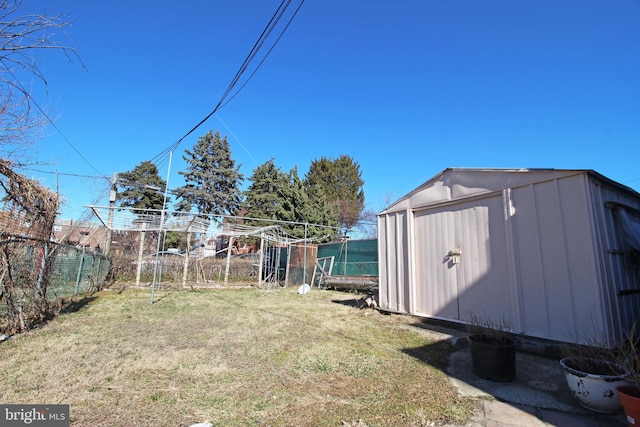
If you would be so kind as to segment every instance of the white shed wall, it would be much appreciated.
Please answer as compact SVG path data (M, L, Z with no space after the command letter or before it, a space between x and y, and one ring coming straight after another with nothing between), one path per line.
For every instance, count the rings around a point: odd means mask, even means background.
M492 171L446 170L379 215L380 304L384 309L468 323L475 316L490 318L495 322L507 321L515 331L526 335L562 341L593 342L595 336L604 337L611 346L638 315L639 294L619 296L620 285L625 289L640 289L638 274L632 275L620 259L615 220L611 210L604 207L605 201L618 201L640 209L640 199L586 171ZM446 256L451 250L460 250L462 254L459 260Z
M530 185L511 190L515 212L513 216L514 228L514 244L517 255L517 278L520 295L522 319L522 331L528 335L564 341L592 340L596 330L599 334L604 328L602 303L599 297L600 279L597 274L593 219L590 215L590 204L587 178L585 174Z
M378 234L379 262L379 281L389 286L379 287L379 302L381 306L388 310L404 313L412 312L410 305L410 264L404 260L409 259L409 242L408 235L407 212L402 211L379 217L378 222L378 229L383 232Z
M416 270L416 314L456 320L469 321L474 317L489 318L510 323L517 321L513 312L514 289L509 279L508 256L505 245L505 226L502 193L490 195L444 207L425 209L415 212ZM460 256L448 254L459 251Z

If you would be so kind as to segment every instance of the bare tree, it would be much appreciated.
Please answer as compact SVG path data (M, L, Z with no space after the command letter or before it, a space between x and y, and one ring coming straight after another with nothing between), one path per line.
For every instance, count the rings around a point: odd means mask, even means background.
M33 137L42 130L49 120L49 116L31 96L32 84L22 81L37 81L47 87L47 81L36 59L36 52L44 50L55 50L63 52L67 59L81 61L75 48L68 45L70 41L66 29L70 24L65 14L49 15L45 12L41 14L20 14L21 0L0 0L0 156L11 157L17 147L33 142Z
M17 156L20 148L34 141L30 138L49 121L49 116L31 96L31 85L22 84L22 80L41 82L46 87L47 81L38 64L35 53L44 49L60 50L70 59L78 57L74 48L66 46L60 40L69 40L65 31L69 24L63 15L50 16L45 13L20 15L21 0L0 0L0 184L1 216L5 223L0 229L0 302L3 315L0 321L0 329L5 332L13 333L25 330L45 320L59 308L58 298L52 303L47 293L53 266L53 252L50 246L51 233L59 205L59 196L39 183L14 172L17 164L7 159ZM24 254L36 254L35 262L31 264L25 261Z

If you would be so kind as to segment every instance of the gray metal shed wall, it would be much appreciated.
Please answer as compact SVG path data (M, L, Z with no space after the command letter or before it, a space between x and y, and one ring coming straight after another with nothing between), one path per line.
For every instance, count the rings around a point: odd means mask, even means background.
M406 262L409 257L407 220L408 218L406 212L398 212L379 217L378 222L379 295L379 302L382 307L388 310L404 313L412 312L410 305L410 282L409 275L410 263ZM383 282L385 286L380 286Z
M518 315L515 311L513 282L509 278L509 259L505 242L505 221L503 213L503 202L501 192L462 201L453 205L418 210L414 215L416 296L414 306L416 314L470 322L473 318L490 318L517 327ZM462 254L459 258L447 254L458 249Z
M640 209L640 198L621 186L584 171L571 174L549 174L548 178L495 192L466 197L420 208L384 212L379 216L380 306L389 310L467 322L472 315L488 316L498 321L506 319L514 330L526 335L562 341L591 342L595 339L611 346L625 337L624 333L637 318L640 299L638 294L619 296L619 290L640 289L640 273L633 273L620 254L616 219L611 209L605 207L605 202L612 201ZM445 267L447 249L463 246L462 262L454 269ZM435 192L446 195L438 181ZM431 197L413 193L421 200Z
M593 340L594 330L601 331L605 329L604 312L599 290L601 286L597 268L593 219L590 214L591 206L586 175L579 175L530 185L511 190L515 214L512 218L514 233L514 247L517 255L516 272L519 294L522 331L528 335L564 341Z
M601 297L606 309L607 328L606 332L620 341L625 338L625 334L638 319L640 308L640 270L630 265L628 257L623 251L625 246L623 241L619 222L616 217L615 210L606 205L611 202L627 206L637 211L631 214L640 219L640 198L618 186L603 182L595 177L591 177L591 197L593 208L592 213L595 219L599 267L599 273L602 278Z

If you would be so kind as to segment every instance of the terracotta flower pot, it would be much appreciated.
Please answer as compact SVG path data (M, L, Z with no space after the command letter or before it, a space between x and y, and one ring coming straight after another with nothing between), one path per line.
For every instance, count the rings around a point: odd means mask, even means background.
M624 409L627 420L628 426L640 426L640 389L636 386L628 385L617 386L615 390Z

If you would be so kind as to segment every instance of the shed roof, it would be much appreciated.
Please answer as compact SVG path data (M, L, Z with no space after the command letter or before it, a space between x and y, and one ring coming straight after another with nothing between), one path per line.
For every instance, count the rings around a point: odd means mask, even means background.
M508 188L514 188L576 175L587 174L607 183L618 187L639 197L640 195L632 189L614 181L590 169L529 169L525 168L517 169L483 168L447 168L422 184L386 208L380 215L400 211L430 206L484 194L488 194Z

